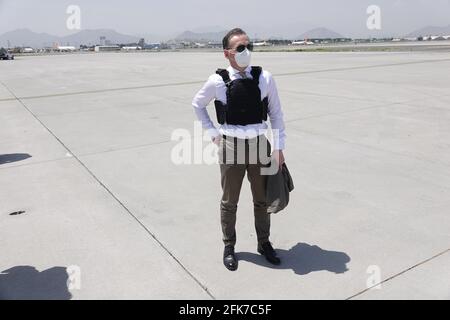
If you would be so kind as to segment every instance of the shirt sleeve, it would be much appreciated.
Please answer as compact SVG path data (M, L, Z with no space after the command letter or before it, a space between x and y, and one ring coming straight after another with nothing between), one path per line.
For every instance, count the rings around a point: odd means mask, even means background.
M281 105L275 81L272 75L268 72L268 112L272 129L273 139L273 150L284 150L285 146L285 140L286 136L285 131L285 127Z
M218 137L219 133L212 121L208 113L206 108L211 101L216 97L216 86L215 75L212 75L203 86L197 93L194 97L192 103L196 115L198 119L202 123L202 127L207 131L211 138Z

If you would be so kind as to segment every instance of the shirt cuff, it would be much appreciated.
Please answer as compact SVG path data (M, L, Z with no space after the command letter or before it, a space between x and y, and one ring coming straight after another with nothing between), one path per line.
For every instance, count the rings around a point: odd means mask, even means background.
M278 145L274 143L273 151L274 149L274 151L279 150L283 151L285 148L284 144L278 144Z
M273 150L284 150L285 148L285 143L284 139L281 139L275 135L273 138Z
M211 129L207 129L207 131L208 135L212 138L211 139L216 137L220 135L219 131L215 128L209 128Z

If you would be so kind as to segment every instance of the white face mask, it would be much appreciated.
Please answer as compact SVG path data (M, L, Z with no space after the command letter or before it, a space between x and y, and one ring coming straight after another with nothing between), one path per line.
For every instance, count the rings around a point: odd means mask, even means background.
M237 52L235 55L235 60L238 66L242 68L244 68L250 65L251 57L251 52L247 49L245 49L245 50L239 53Z

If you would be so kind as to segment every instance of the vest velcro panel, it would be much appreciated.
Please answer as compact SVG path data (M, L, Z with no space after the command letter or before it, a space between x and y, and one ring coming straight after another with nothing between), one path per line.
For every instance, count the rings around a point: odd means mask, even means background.
M221 76L227 88L226 97L227 97L227 101L226 105L216 99L215 104L217 119L220 124L244 125L260 123L267 120L268 104L268 100L266 96L261 102L261 92L259 88L259 79L262 71L261 67L252 67L251 72L253 79L236 79L231 81L227 70L223 69L219 69L215 72Z

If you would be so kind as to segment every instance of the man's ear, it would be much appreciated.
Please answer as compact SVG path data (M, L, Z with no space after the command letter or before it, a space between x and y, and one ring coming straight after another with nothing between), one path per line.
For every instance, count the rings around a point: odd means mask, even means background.
M224 57L227 59L229 59L229 54L228 50L223 50L224 54Z

